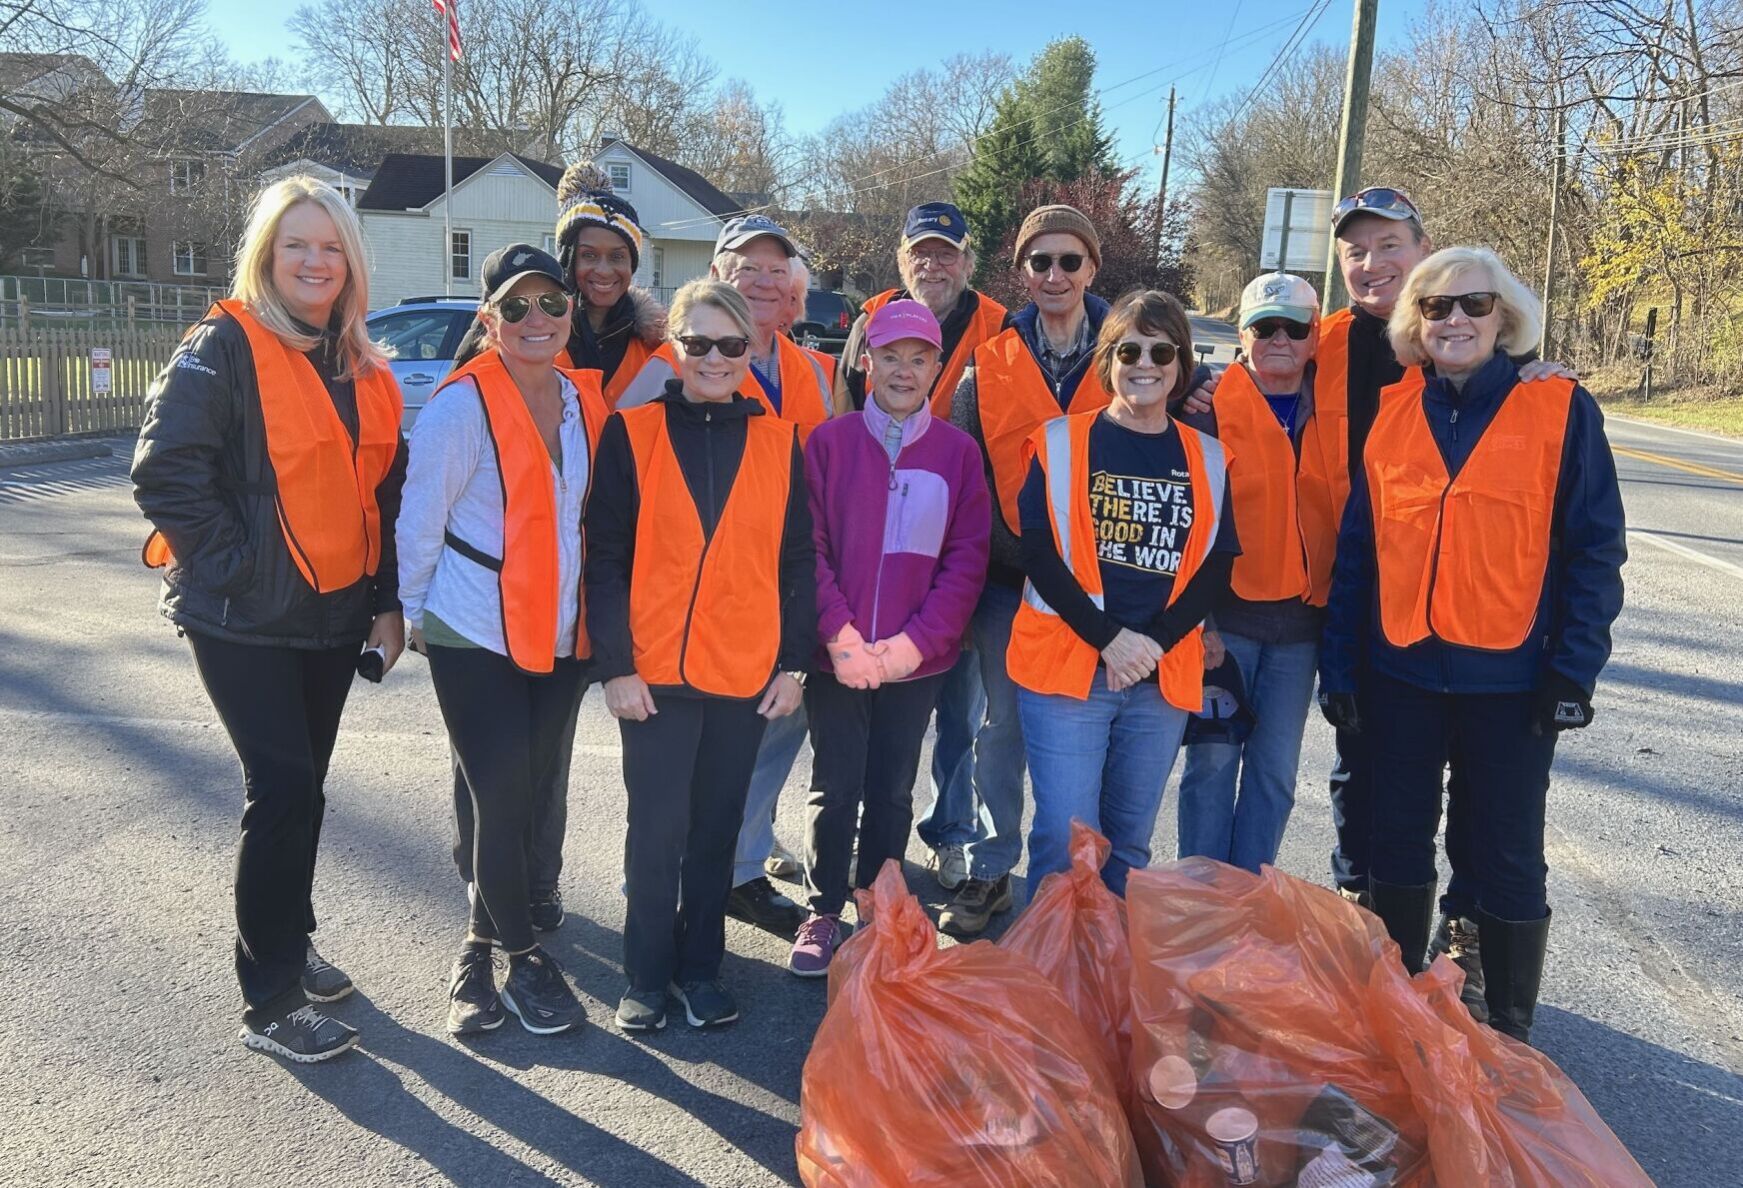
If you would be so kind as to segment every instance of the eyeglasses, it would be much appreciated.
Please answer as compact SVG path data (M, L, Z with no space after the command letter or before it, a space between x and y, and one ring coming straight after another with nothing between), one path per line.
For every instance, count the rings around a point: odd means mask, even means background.
M496 303L502 321L511 324L517 324L527 317L535 301L543 313L552 318L562 318L568 313L569 300L567 295L561 292L545 291L534 297L518 295L503 298Z
M962 253L959 249L941 247L929 249L911 249L909 254L917 265L921 264L937 268L948 268L954 266L962 259Z
M687 356L697 358L705 356L713 349L718 349L723 358L735 359L743 356L748 349L750 340L743 336L732 336L720 338L714 338L692 335L678 336L677 341L683 348Z
M1061 271L1067 274L1076 274L1084 264L1086 257L1083 253L1066 253L1055 256L1049 253L1036 252L1028 256L1027 263L1031 271L1036 275L1043 275L1050 271L1056 261Z
M1425 319L1436 322L1449 318L1455 304L1470 318L1484 318L1494 310L1497 294L1493 292L1474 292L1458 295L1437 295L1418 298L1417 307Z
M1271 338L1281 329L1291 341L1301 341L1307 338L1311 330L1310 324L1283 318L1269 318L1254 322L1247 328L1255 337L1257 341L1265 341Z
M1390 212L1396 215L1403 215L1421 222L1421 215L1415 204L1404 191L1386 187L1369 187L1342 199L1336 206L1333 213L1333 225L1337 226L1345 217L1358 211L1364 211L1377 213Z
M1160 341L1149 344L1149 358L1155 366L1166 366L1174 362L1178 354L1178 348L1172 342ZM1139 362L1144 353L1144 345L1136 342L1127 341L1119 344L1114 351L1114 356L1122 365L1131 366Z

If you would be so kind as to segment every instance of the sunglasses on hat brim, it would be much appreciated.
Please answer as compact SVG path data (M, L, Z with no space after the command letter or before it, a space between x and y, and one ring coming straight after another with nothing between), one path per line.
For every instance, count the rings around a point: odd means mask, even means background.
M1443 321L1450 316L1455 304L1470 318L1483 318L1494 311L1497 293L1480 291L1457 295L1436 295L1420 297L1417 301L1418 310L1427 321Z
M1359 212L1376 214L1397 219L1408 218L1421 222L1421 215L1415 204L1404 191L1386 187L1369 187L1343 199L1334 207L1333 222L1334 227L1339 226L1346 217Z

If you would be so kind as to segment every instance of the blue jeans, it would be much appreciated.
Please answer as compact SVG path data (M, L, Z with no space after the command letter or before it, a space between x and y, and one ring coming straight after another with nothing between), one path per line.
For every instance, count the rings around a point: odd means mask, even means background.
M1181 743L1188 714L1164 701L1154 681L1115 693L1107 689L1104 670L1098 667L1087 699L1017 690L1035 806L1029 839L1028 885L1032 895L1045 875L1069 868L1069 828L1074 817L1107 836L1113 848L1101 875L1108 888L1123 896L1130 869L1148 866L1151 840L1170 771Z
M1187 747L1179 804L1179 855L1204 855L1257 873L1261 864L1273 864L1295 801L1297 774L1305 723L1312 704L1318 647L1316 641L1267 645L1245 636L1225 632L1220 635L1244 682L1256 726L1244 744L1198 743Z
M793 713L768 723L764 731L750 783L735 853L732 887L737 887L764 875L763 863L772 853L775 842L773 824L778 799L807 736L808 722L805 706L803 701Z
M919 835L930 846L964 842L971 878L993 880L1007 874L1021 857L1024 759L1023 732L1017 705L1018 688L1006 672L1006 653L1021 592L1008 586L988 584L969 623L969 649L947 676L937 709L938 732L933 765L934 801L920 820Z

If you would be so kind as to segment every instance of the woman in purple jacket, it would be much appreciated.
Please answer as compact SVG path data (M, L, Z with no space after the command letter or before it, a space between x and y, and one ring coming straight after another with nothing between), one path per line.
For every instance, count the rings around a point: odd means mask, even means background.
M824 977L843 934L839 918L847 897L857 823L859 843L856 883L868 888L886 861L904 855L912 819L911 796L926 727L945 675L954 663L986 577L991 513L979 449L965 432L932 417L926 397L941 365L941 331L935 316L920 302L905 300L887 303L868 322L862 364L869 396L865 409L818 425L806 446L805 461L817 557L819 632L826 653L804 691L815 758L804 857L810 916L798 932L788 966L799 977Z

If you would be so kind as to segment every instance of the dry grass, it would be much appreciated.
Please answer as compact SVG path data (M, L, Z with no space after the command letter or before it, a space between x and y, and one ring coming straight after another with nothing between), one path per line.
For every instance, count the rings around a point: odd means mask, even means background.
M1713 385L1680 387L1667 390L1655 389L1651 401L1640 400L1638 391L1639 371L1635 368L1608 368L1581 380L1608 412L1669 425L1706 431L1743 438L1743 393Z

